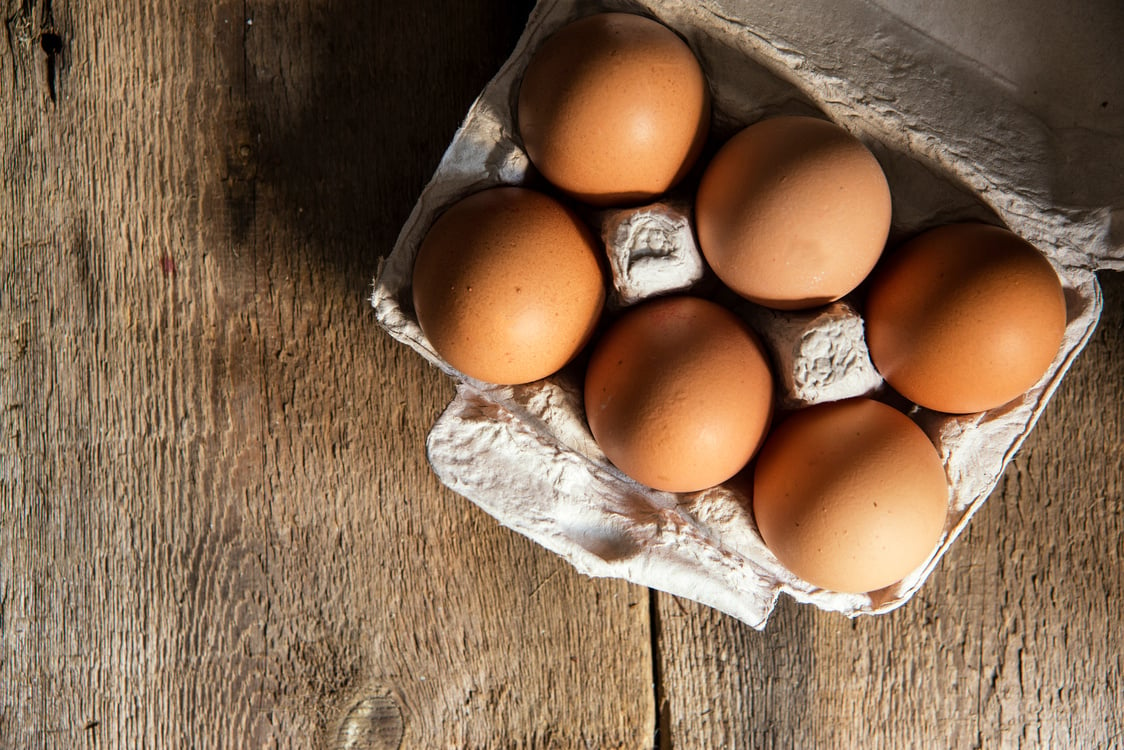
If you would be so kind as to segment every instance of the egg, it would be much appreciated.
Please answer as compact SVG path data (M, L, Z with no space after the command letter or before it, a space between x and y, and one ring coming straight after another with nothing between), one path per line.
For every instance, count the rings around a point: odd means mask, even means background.
M756 303L778 309L798 309L822 305L838 299L857 287L874 267L885 245L891 221L891 196L884 173L875 157L860 141L835 124L818 118L787 116L760 121L739 132L722 147L706 167L696 197L696 225L700 249L716 275L735 292Z
M674 492L691 492L720 484L739 472L755 454L769 426L773 402L773 385L770 367L757 336L734 314L716 303L693 297L679 296L648 301L629 310L606 331L593 349L586 376L584 396L587 419L594 438L610 462L633 479L652 488Z
M893 388L918 405L940 412L971 413L1001 406L1033 387L1047 371L1062 344L1066 323L1066 307L1063 287L1053 267L1035 247L1007 229L978 223L944 225L919 235L890 255L872 278L865 311L868 346L874 365Z
M793 415L776 427L762 448L755 464L753 487L754 518L765 544L789 571L819 588L851 593L867 592L890 586L916 569L928 558L943 534L948 510L949 489L941 460L925 433L906 416L888 405L868 399L854 399L809 407Z
M652 19L627 13L602 13L579 19L557 31L536 50L525 71L517 96L517 127L530 160L548 181L578 200L598 206L638 204L667 191L685 176L700 153L709 129L710 103L707 81L691 49L674 32Z
M472 378L498 384L517 384L537 380L558 371L581 350L594 331L604 304L605 291L600 248L592 234L574 212L555 199L537 191L518 187L498 187L473 194L452 205L434 222L419 247L412 276L412 298L419 325L435 351L453 367Z

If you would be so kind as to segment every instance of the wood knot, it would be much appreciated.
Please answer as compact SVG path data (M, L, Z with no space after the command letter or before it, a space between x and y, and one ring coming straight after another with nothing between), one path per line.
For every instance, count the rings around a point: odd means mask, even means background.
M398 750L403 739L405 726L401 709L397 700L388 695L376 695L363 698L352 704L343 717L332 750Z

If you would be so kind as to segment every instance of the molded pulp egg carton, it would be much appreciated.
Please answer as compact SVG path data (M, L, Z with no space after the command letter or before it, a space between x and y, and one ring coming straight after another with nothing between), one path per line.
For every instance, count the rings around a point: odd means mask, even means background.
M976 66L869 3L811 0L794 13L763 2L596 2L541 0L511 56L475 102L404 227L391 254L381 262L372 298L378 320L390 334L459 381L456 397L433 427L426 444L430 463L443 482L505 524L564 557L586 575L617 577L704 603L762 629L780 593L849 616L884 613L908 601L984 502L1096 324L1103 303L1094 272L1101 268L1124 268L1124 250L1109 230L1123 207L1057 205L1050 190L1051 132ZM818 114L839 123L869 146L886 171L894 202L891 244L926 228L962 219L1003 223L1047 254L1065 285L1068 323L1062 348L1042 381L1022 397L996 411L953 417L909 406L884 388L866 353L861 320L849 298L820 310L784 314L741 303L736 308L769 344L778 376L779 403L792 407L864 394L895 401L932 437L951 483L947 531L926 562L897 585L869 594L840 594L815 588L788 572L765 547L754 526L745 476L699 493L673 494L644 488L612 467L592 439L582 409L580 364L534 384L501 387L470 380L444 362L422 334L412 308L410 284L414 255L429 226L444 209L469 193L500 184L542 185L522 148L513 115L522 72L540 41L567 22L596 11L631 11L653 17L682 35L698 57L711 85L714 114L709 152L744 125L777 114ZM706 296L718 287L699 260L690 226L690 184L661 203L633 210L586 213L605 239L614 276L610 307L625 307L653 294L682 290Z

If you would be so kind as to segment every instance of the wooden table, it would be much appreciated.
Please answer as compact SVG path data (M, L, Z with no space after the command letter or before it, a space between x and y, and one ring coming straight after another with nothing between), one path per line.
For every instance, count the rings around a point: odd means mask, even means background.
M456 0L410 3L337 0L180 2L7 0L6 43L0 43L0 632L0 748L449 747L1101 747L1124 744L1121 645L1124 641L1123 278L1106 274L1104 321L991 499L913 602L887 616L852 621L783 599L763 634L702 606L615 580L590 580L439 485L422 455L425 433L453 392L453 383L380 331L366 300L372 276L472 99L508 55L525 20L529 4Z

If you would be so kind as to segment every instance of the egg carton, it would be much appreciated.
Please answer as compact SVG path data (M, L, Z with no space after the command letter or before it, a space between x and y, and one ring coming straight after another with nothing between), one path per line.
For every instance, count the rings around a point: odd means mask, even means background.
M1102 268L1124 269L1124 247L1111 231L1124 206L1076 206L1051 194L1051 132L970 60L960 58L867 2L810 1L797 15L764 2L604 2L541 0L510 57L474 103L387 257L381 259L371 300L382 327L459 382L455 397L429 433L425 449L439 479L507 526L559 554L587 575L617 577L706 604L761 629L780 594L850 616L885 613L909 601L985 501L1095 327L1103 303L1094 272ZM950 507L945 534L924 564L892 587L866 594L842 594L816 588L787 571L765 546L754 525L746 476L702 492L675 494L651 490L613 468L592 438L583 414L580 364L531 385L497 386L475 381L454 370L426 341L412 308L410 283L414 257L429 226L445 208L468 194L500 184L535 185L539 179L522 148L513 115L522 71L543 39L569 21L597 11L628 11L653 17L683 36L698 57L711 85L714 144L767 115L812 114L829 118L863 141L881 162L894 196L891 242L933 226L966 219L1002 223L1046 253L1064 283L1068 322L1062 347L1042 380L1026 394L1001 408L974 415L948 416L898 402L936 444L950 483ZM850 299L817 310L789 313L738 303L735 308L762 336L772 351L781 403L792 408L864 394L893 400L866 354L862 321ZM722 293L701 262L690 226L690 195L678 194L653 206L591 214L609 253L614 289L610 306L624 307L653 295L683 291L709 296Z

